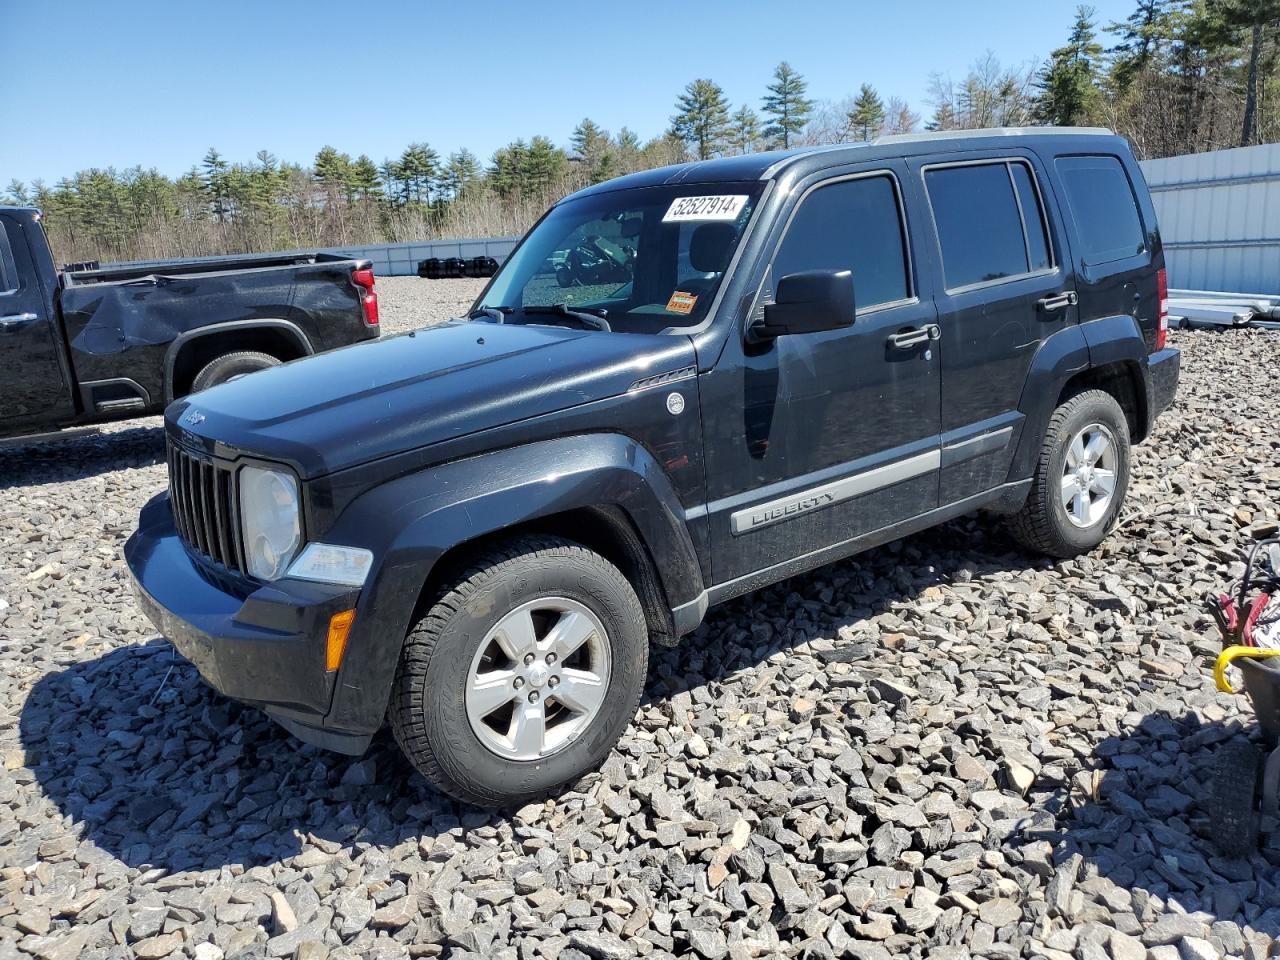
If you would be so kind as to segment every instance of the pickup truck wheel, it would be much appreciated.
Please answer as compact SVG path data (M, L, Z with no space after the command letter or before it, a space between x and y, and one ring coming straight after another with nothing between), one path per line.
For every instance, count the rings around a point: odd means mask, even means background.
M1056 557L1069 558L1091 550L1101 542L1116 520L1127 489L1130 466L1130 448L1127 418L1116 400L1107 392L1095 389L1078 393L1056 409L1050 419L1026 504L1010 521L1011 532L1026 548Z
M256 351L237 351L220 356L203 367L197 374L192 383L191 394L229 381L243 375L280 364L279 359L267 353Z
M648 639L643 610L634 589L614 566L584 547L555 537L525 537L487 552L451 582L406 638L388 710L395 738L416 769L441 790L465 802L491 807L525 802L581 777L601 763L634 716L647 674Z

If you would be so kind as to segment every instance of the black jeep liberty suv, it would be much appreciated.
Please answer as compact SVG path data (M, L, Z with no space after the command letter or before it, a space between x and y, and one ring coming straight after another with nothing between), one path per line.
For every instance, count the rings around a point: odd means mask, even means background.
M423 775L452 795L485 806L523 801L573 780L602 761L633 716L645 681L649 640L671 644L698 626L710 605L980 508L1010 514L1013 532L1031 549L1062 558L1090 550L1108 534L1125 496L1132 452L1176 393L1180 354L1166 347L1164 256L1151 200L1128 144L1105 131L1042 128L886 137L876 142L727 158L644 172L588 188L554 205L524 238L463 320L286 364L175 402L166 411L170 488L147 504L126 552L141 603L155 624L221 693L258 706L306 742L359 755L388 717L400 746Z

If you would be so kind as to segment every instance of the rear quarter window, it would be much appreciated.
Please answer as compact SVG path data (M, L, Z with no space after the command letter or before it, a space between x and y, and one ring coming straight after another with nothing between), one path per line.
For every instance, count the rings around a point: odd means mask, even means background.
M11 228L11 222L8 218L0 217L0 294L10 293L18 289L19 285L18 277L10 245L8 232Z
M1133 187L1118 157L1104 155L1060 157L1055 162L1076 231L1082 261L1086 265L1098 265L1125 259L1141 254L1145 251L1145 236Z

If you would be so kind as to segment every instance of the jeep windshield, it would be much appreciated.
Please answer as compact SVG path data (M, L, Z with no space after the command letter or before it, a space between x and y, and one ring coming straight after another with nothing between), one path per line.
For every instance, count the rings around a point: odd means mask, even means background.
M611 191L565 200L552 209L533 229L501 269L471 313L471 317L511 323L548 324L632 333L678 332L703 322L758 200L763 185L759 181L746 183L687 184Z

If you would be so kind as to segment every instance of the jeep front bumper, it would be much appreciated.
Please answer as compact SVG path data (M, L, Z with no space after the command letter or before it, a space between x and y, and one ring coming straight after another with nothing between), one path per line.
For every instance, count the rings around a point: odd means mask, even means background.
M194 666L208 684L226 696L260 708L301 740L324 748L357 755L364 752L375 731L334 729L324 725L333 700L337 673L326 671L326 643L330 616L355 607L360 590L285 578L268 584L252 584L231 576L224 580L188 552L175 529L167 493L150 500L141 512L138 529L125 544L125 555L141 607L155 626Z

